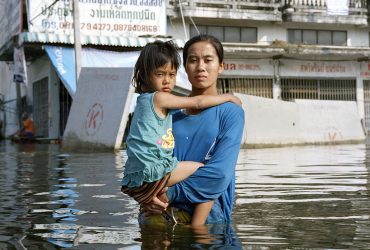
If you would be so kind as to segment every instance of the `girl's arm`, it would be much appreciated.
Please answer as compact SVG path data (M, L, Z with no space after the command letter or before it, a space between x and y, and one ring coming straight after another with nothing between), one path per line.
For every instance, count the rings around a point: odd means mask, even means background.
M177 96L166 92L157 92L154 96L154 104L156 108L163 109L182 109L186 108L195 109L202 109L218 105L227 102L232 102L241 105L241 102L239 98L231 94L211 95L202 95L190 97Z

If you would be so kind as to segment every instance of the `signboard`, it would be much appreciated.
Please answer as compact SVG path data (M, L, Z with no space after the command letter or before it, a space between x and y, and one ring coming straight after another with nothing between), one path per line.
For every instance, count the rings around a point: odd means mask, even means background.
M13 81L16 83L20 83L27 84L26 64L25 56L23 47L22 47L18 49L16 48L14 48L13 55L14 64Z
M361 62L360 65L360 75L365 78L367 79L370 78L370 62Z
M21 30L21 1L19 0L0 0L0 48L6 44L12 37L19 34Z
M82 35L111 36L116 36L135 37L145 35L166 35L166 13L165 0L79 0L79 8L80 30ZM73 35L73 0L62 0L58 1L50 0L29 0L29 32L36 32Z
M221 76L247 76L245 75L252 76L269 76L273 75L273 66L270 62L270 60L263 59L257 60L249 60L225 59L224 64L224 70L221 74Z
M356 77L358 70L358 66L356 62L334 61L311 61L281 60L280 75L282 76L313 77Z

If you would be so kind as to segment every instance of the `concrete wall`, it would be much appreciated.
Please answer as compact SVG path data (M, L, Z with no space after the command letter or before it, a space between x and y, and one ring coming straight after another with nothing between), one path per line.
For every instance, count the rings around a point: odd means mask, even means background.
M360 118L358 114L356 102L337 101L297 100L294 102L289 102L258 97L241 94L235 94L242 99L245 115L245 124L242 142L244 147L273 146L295 144L325 144L334 143L357 142L364 141L366 136Z
M67 150L110 150L120 148L125 128L127 123L131 100L133 93L133 88L130 82L132 72L132 68L82 68L77 86L77 90L72 104L63 138L63 147Z
M6 137L16 132L19 128L19 124L17 115L16 92L16 87L13 81L13 64L8 64L4 62L0 62L0 77L1 75L0 84L0 95L1 93L0 99L5 102L6 102L0 110L0 121L2 124L2 128L0 128L0 137L2 136Z

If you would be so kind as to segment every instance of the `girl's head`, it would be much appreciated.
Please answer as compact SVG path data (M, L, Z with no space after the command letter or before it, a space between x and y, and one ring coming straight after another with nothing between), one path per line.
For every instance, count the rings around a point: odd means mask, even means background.
M175 46L172 41L163 42L161 41L156 41L146 45L141 52L135 65L134 71L134 75L132 79L132 83L137 93L142 93L149 92L160 91L158 84L175 84L177 71L180 65L180 60L179 55ZM172 90L173 86L169 89Z
M219 74L224 70L223 57L223 46L217 38L209 35L199 35L192 38L185 44L183 52L183 59L186 72L189 80L192 85L192 95L209 94L217 94L217 81Z

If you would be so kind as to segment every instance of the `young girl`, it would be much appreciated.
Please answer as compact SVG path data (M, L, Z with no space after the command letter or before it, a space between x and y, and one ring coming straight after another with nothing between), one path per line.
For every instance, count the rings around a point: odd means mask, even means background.
M180 60L176 47L170 42L155 41L146 45L140 54L134 69L134 75L132 81L137 93L139 93L128 137L126 141L128 158L126 162L122 182L122 191L132 197L142 205L151 202L164 187L168 187L180 182L188 177L204 164L199 162L185 161L180 162L172 155L175 144L172 132L172 117L170 113L170 109L203 109L230 101L241 105L240 99L230 94L226 94L214 96L203 96L181 97L170 94L175 85L177 71L180 64ZM196 204L191 223L192 227L204 224L211 209L214 201ZM204 73L199 72L198 79L208 78Z

